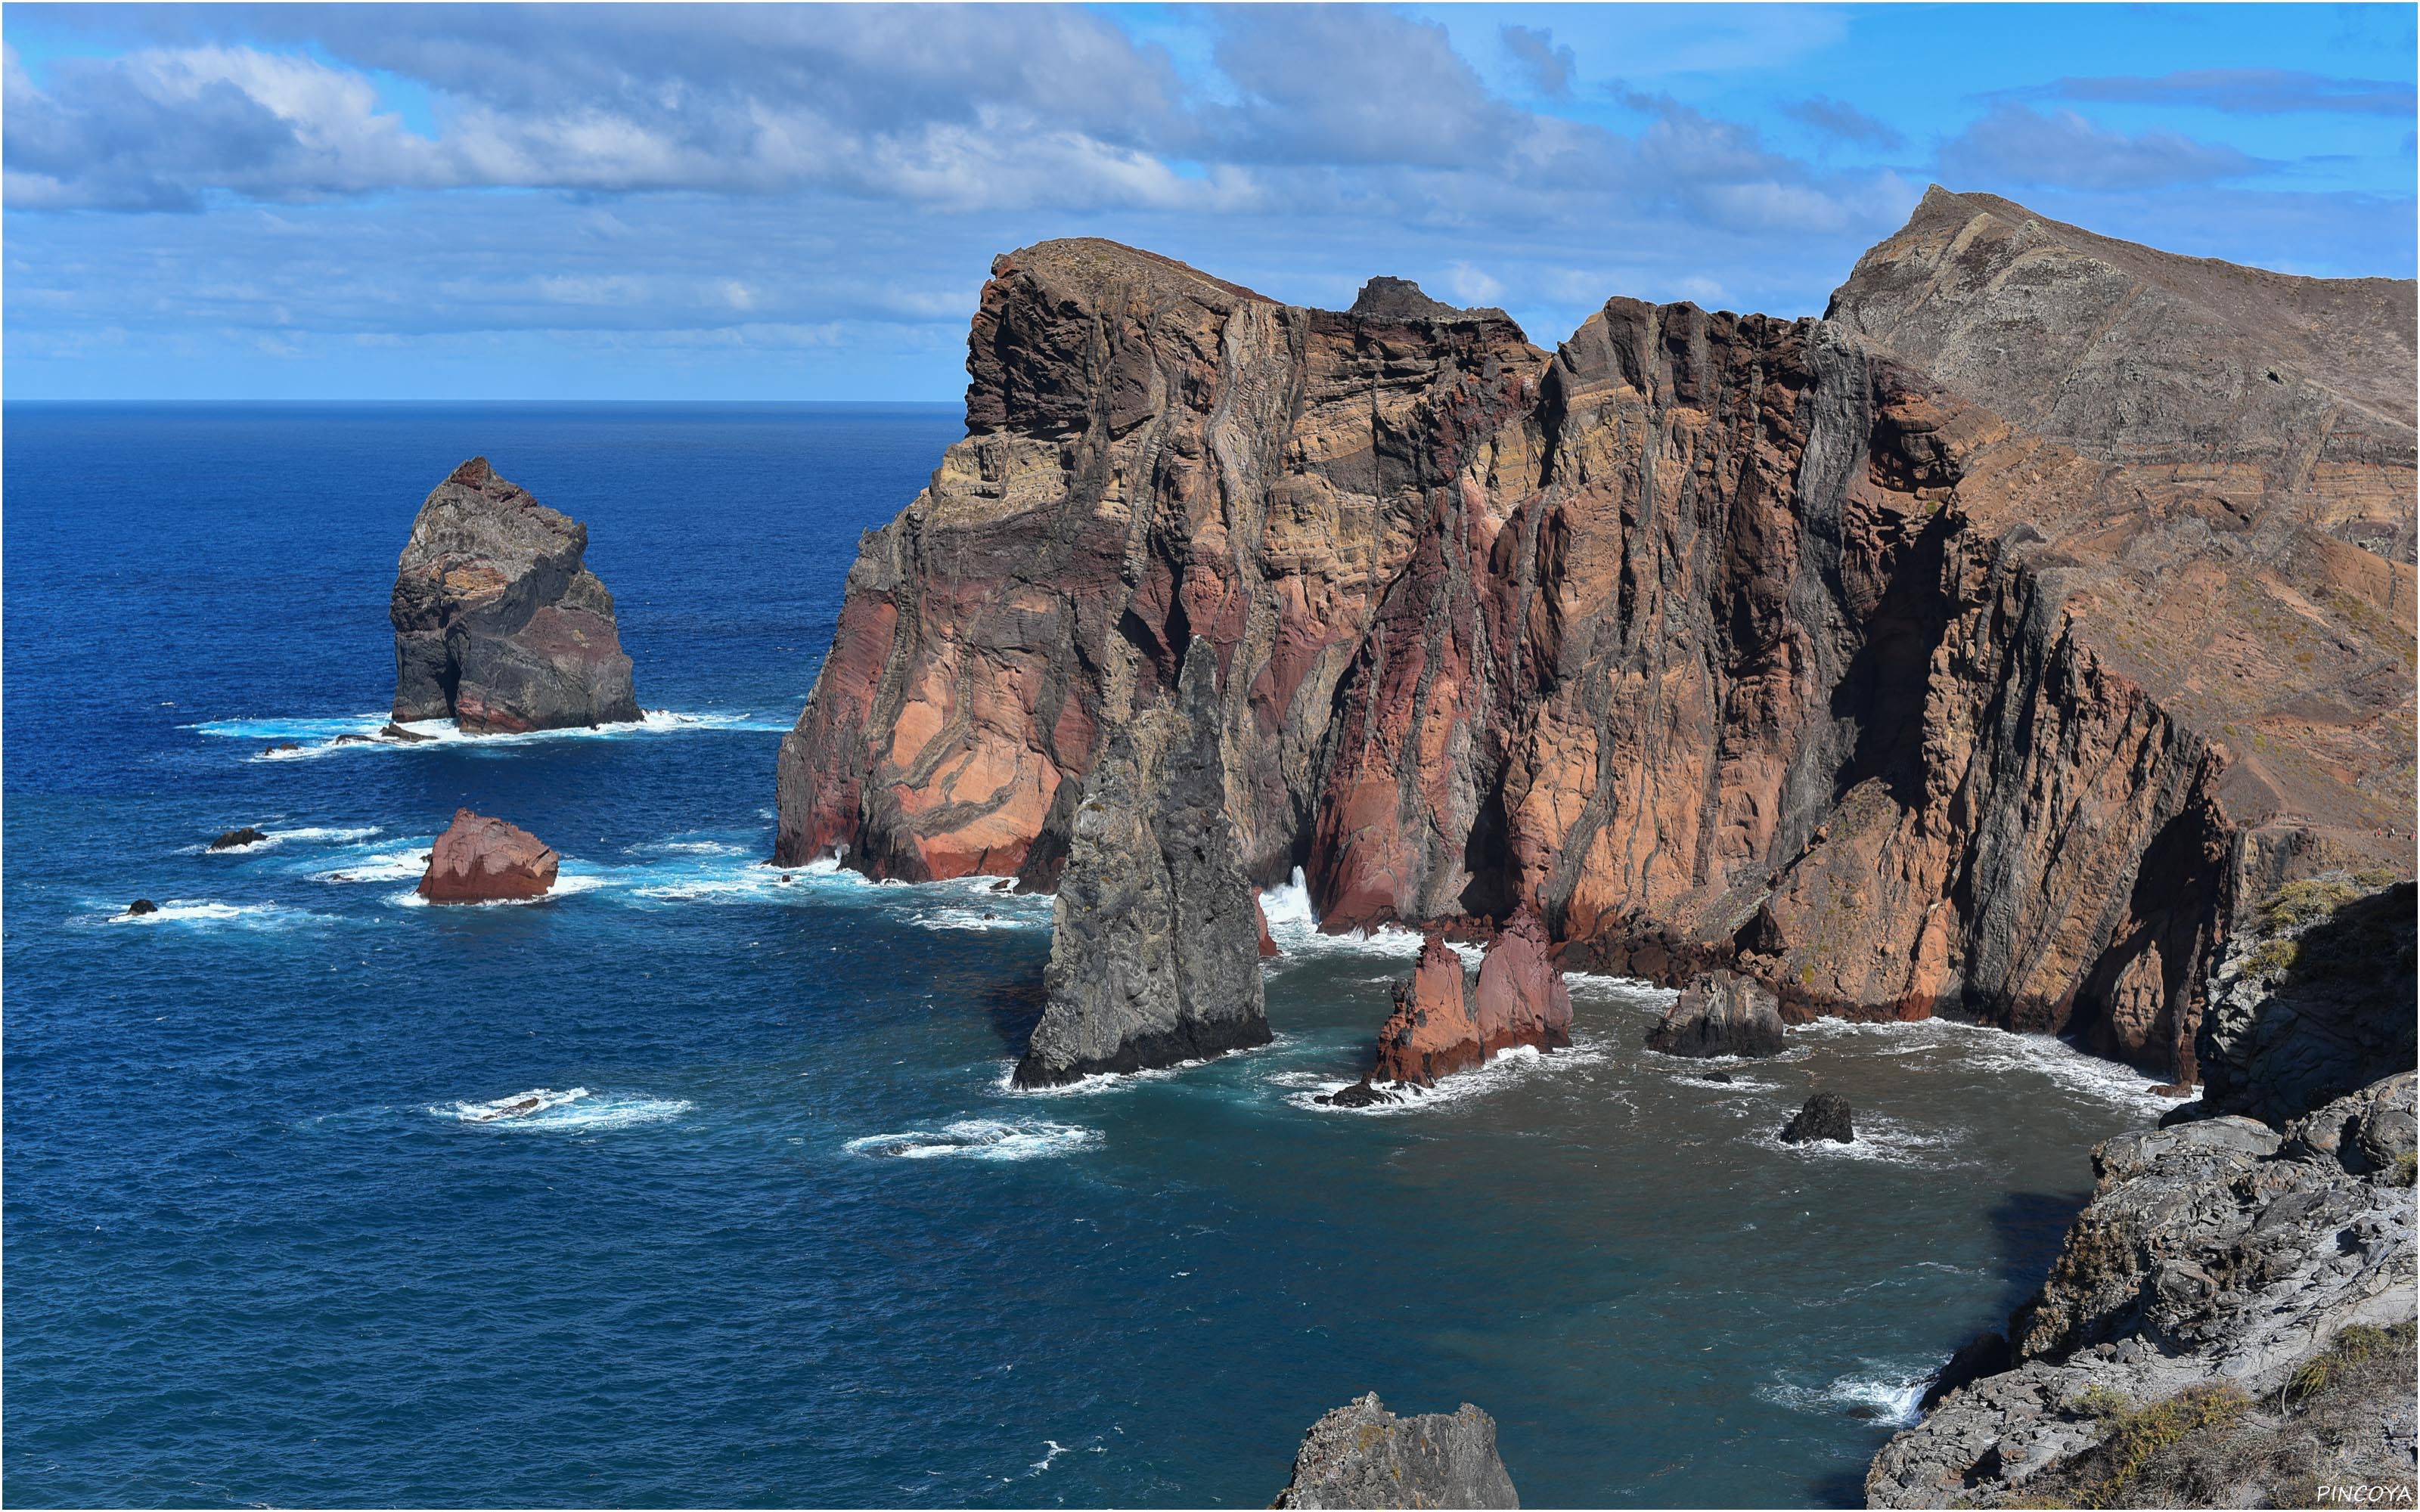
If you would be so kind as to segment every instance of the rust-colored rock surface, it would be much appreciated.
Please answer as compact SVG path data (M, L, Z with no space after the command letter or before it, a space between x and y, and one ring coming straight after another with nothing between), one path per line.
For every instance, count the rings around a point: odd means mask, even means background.
M1412 976L1394 989L1394 1010L1379 1032L1374 1068L1366 1082L1406 1082L1430 1087L1439 1078L1481 1065L1488 1057L1478 1021L1471 1009L1462 960L1440 937L1429 938Z
M1489 944L1481 963L1473 997L1474 1015L1484 1050L1490 1056L1514 1045L1527 1045L1549 1051L1571 1044L1572 1003L1554 957L1549 932L1534 910L1525 905Z
M535 898L545 895L555 883L560 858L557 853L532 834L503 820L480 815L465 808L458 810L449 826L437 841L416 892L430 903L467 903Z
M998 260L970 338L969 430L908 511L863 545L825 671L780 760L781 862L837 854L869 874L919 879L996 871L1050 887L1066 855L1073 802L1109 731L1165 700L1190 636L1217 646L1231 814L1249 880L1273 886L1300 865L1325 929L1536 914L1567 965L1679 981L1726 966L1767 983L1787 1017L1971 1015L2018 1029L2077 1028L2103 1050L2190 1079L2204 964L2239 907L2319 869L2412 868L2414 572L2366 521L2410 512L2409 396L2415 383L2409 329L2335 342L2327 312L2411 304L2411 284L2356 288L2204 263L2195 285L2160 255L2043 223L2001 201L1937 193L1837 295L1829 318L1791 321L1613 299L1549 356L1497 311L1444 311L1392 292L1350 314L1291 308L1167 260L1102 241L1049 242ZM2037 373L1980 362L1991 320L2060 338L2105 295L2112 267L2140 281L2165 325L2111 324L2162 373L2158 411L2063 408ZM2262 403L2235 458L2228 364L2283 343L2279 319L2333 348L2287 403ZM2257 322L2243 289L2280 291Z

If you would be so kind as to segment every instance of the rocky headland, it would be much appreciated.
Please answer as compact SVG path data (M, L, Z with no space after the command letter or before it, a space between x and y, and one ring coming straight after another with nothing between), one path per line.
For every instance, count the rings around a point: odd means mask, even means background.
M500 819L480 815L463 807L433 845L416 893L433 905L535 899L549 893L557 879L559 854L529 832Z
M1497 1450L1495 1422L1488 1413L1466 1402L1455 1412L1397 1417L1373 1392L1323 1415L1304 1436L1289 1483L1271 1504L1280 1508L1517 1508L1516 1491Z
M2412 283L2304 280L2115 243L1991 197L1931 192L1906 228L1865 256L1823 319L1783 320L1614 299L1550 353L1497 311L1455 309L1384 282L1343 313L1293 307L1155 255L1100 240L1050 241L997 259L970 338L968 429L907 511L863 543L823 674L780 756L780 863L834 855L867 874L915 880L990 872L1062 887L1103 757L1170 700L1197 642L1211 647L1228 816L1246 888L1304 872L1324 929L1506 920L1528 908L1564 964L1680 983L1717 967L1762 984L1783 1018L1961 1015L2020 1029L2080 1031L2098 1049L2193 1083L2208 959L2249 900L2328 870L2412 872L2414 571L2406 563L2413 475ZM2118 361L2127 378L2070 382Z
M638 720L629 659L621 649L613 596L583 563L587 530L496 474L483 456L462 463L425 499L400 558L391 606L396 667L394 721L450 718L465 733L494 734ZM385 739L421 739L391 723Z
M2414 1494L2415 1134L2413 889L2330 878L2290 885L2264 902L2230 952L2197 1048L2211 1077L2204 1096L2148 1130L2109 1140L2093 1152L2097 1186L2039 1291L1996 1333L1963 1348L1942 1375L1921 1423L1897 1435L1876 1458L1866 1486L1870 1505L2309 1505L2325 1487L2371 1487L2368 1504L2408 1504Z
M1172 697L1120 726L1086 782L1054 905L1052 949L1045 973L1046 1007L1014 1075L1025 1088L1058 1085L1093 1073L1157 1068L1268 1042L1260 962L1266 925L1243 869L1227 806L1228 776L1218 719L1218 656L1207 640L1191 641Z
M1695 977L1658 1023L1646 1032L1646 1049L1663 1054L1691 1057L1738 1057L1761 1058L1778 1055L1786 1048L1785 1026L1776 997L1758 981L1730 971L1717 969Z

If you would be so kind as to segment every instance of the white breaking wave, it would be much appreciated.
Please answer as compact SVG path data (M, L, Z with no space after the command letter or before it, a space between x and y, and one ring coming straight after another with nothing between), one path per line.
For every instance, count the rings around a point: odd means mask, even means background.
M782 733L791 728L790 723L745 714L697 714L647 709L639 719L586 727L512 733L473 734L462 732L447 719L400 722L400 728L424 738L413 742L380 737L390 717L380 713L328 717L272 717L211 720L182 727L206 735L270 743L294 742L296 749L257 751L252 759L271 761L307 759L347 750L417 750L448 747L507 748L542 741L622 738L645 735L707 732ZM340 741L345 736L370 737Z
M690 1111L693 1104L687 1100L664 1099L629 1094L597 1094L582 1087L561 1091L542 1088L489 1102L464 1101L427 1108L430 1115L468 1124L499 1129L580 1133L597 1132L666 1120Z
M1060 1155L1099 1144L1102 1137L1097 1130L1030 1118L1007 1122L978 1119L954 1121L935 1132L917 1130L851 1139L844 1147L850 1154L916 1160L958 1157L989 1162L1013 1162Z
M1837 1019L1820 1019L1790 1029L1792 1038L1812 1040L1868 1038L1909 1042L1886 1045L1886 1053L1900 1055L1939 1050L1954 1056L1962 1067L1995 1072L2033 1072L2042 1075L2066 1091L2098 1101L2140 1108L2165 1109L2177 1101L2155 1091L2160 1078L2118 1061L2098 1057L2053 1035L2013 1032L1988 1026L1935 1018L1912 1022L1854 1023Z
M327 921L329 917L269 903L239 905L206 900L169 900L158 904L153 912L139 915L122 911L103 915L100 922L115 925L207 924L223 923L254 928L270 928Z
M1264 964L1280 969L1291 959L1338 954L1417 956L1424 940L1420 933L1389 924L1368 933L1322 933L1309 896L1304 871L1295 867L1289 884L1264 890L1261 895L1262 911L1280 955ZM1477 960L1478 948L1456 944L1455 949L1468 960Z
M1971 1164L1958 1154L1963 1136L1956 1132L1930 1132L1916 1130L1888 1116L1859 1109L1853 1111L1853 1140L1845 1144L1823 1138L1794 1144L1783 1140L1779 1133L1796 1108L1780 1112L1776 1120L1750 1139L1761 1148L1795 1157L1888 1164L1937 1170Z
M1428 1111L1482 1098L1540 1076L1564 1074L1603 1064L1607 1057L1604 1046L1590 1038L1580 1038L1570 1047L1547 1054L1530 1046L1513 1046L1499 1052L1481 1066L1442 1078L1432 1088L1422 1088L1411 1084L1382 1083L1380 1089L1398 1099L1357 1107L1318 1103L1321 1094L1331 1094L1357 1083L1283 1072L1268 1078L1271 1085L1288 1088L1284 1102L1312 1113L1388 1117Z
M1914 1425L1921 1415L1920 1405L1931 1374L1911 1374L1892 1368L1886 1362L1860 1361L1871 1374L1840 1376L1822 1388L1812 1389L1782 1381L1758 1388L1759 1396L1794 1410L1831 1415L1850 1415L1900 1427Z
M441 906L447 908L474 908L523 906L548 903L562 898L599 889L610 885L612 879L594 872L559 871L555 883L547 892L536 897L486 900L477 903L433 905L414 889L394 895L387 902L398 906L419 908ZM415 881L425 872L425 866L415 868L411 873Z

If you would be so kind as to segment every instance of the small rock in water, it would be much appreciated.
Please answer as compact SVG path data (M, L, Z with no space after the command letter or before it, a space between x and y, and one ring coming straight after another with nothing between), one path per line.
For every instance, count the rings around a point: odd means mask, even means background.
M274 754L290 751L296 751L300 749L299 744L291 740L270 743L265 748L264 754Z
M391 720L379 731L379 738L404 743L415 743L432 740L439 737L408 730L396 722Z
M1843 1098L1830 1092L1818 1092L1809 1098L1781 1133L1784 1142L1803 1143L1823 1138L1843 1143L1854 1142L1851 1107Z
M261 831L249 825L224 832L210 843L209 849L214 851L226 850L257 843L269 838Z
M1366 1076L1362 1081L1331 1093L1319 1095L1314 1099L1318 1103L1346 1107L1363 1107L1403 1101L1401 1095L1380 1090Z
M128 916L139 916L156 913L159 907L152 901L146 899L138 899L130 904L126 912Z
M1727 1085L1734 1084L1736 1079L1730 1072L1719 1071L1703 1073L1696 1079L1709 1083Z
M1004 892L1012 890L1015 885L1015 878L1001 878L991 885L991 890L998 892Z
M338 746L352 744L375 743L370 735L356 733L347 733L336 736L332 744Z

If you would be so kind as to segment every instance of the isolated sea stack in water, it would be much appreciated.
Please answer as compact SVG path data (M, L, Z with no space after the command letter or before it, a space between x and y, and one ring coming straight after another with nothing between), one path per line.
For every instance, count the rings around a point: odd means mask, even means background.
M554 850L528 832L501 819L478 815L466 808L458 810L449 827L434 844L417 894L431 903L468 903L532 899L545 895L555 884L560 857Z
M1428 938L1412 977L1395 986L1393 1010L1378 1035L1374 1066L1364 1085L1395 1081L1431 1087L1439 1078L1477 1067L1505 1049L1525 1045L1549 1052L1571 1043L1571 1000L1555 964L1544 923L1526 908L1488 943L1475 993L1470 991L1460 956L1438 936ZM1339 1097L1349 1104L1362 1100Z
M1047 1003L1014 1079L1022 1088L1059 1085L1091 1073L1162 1067L1269 1041L1260 967L1260 920L1227 811L1227 770L1219 738L1216 649L1196 638L1187 653L1173 702L1140 712L1123 725L1089 779L1076 812L1073 843L1056 897L1052 949L1046 972Z
M1646 1049L1668 1055L1696 1057L1765 1057L1780 1054L1785 1047L1785 1028L1774 995L1760 983L1726 969L1698 975L1645 1039Z
M423 502L401 557L391 604L398 677L392 716L397 722L451 717L466 733L514 733L636 720L641 714L633 693L630 660L620 648L613 596L582 563L587 530L496 474L482 456L456 469Z
M1479 974L1472 1007L1483 1047L1489 1056L1522 1044L1550 1051L1571 1044L1572 1003L1554 956L1548 930L1534 910L1525 904L1488 944Z
M1454 1412L1399 1417L1386 1409L1375 1392L1323 1415L1308 1432L1298 1451L1290 1482L1272 1504L1280 1508L1516 1508L1518 1496L1497 1449L1495 1421L1486 1412L1466 1402Z

